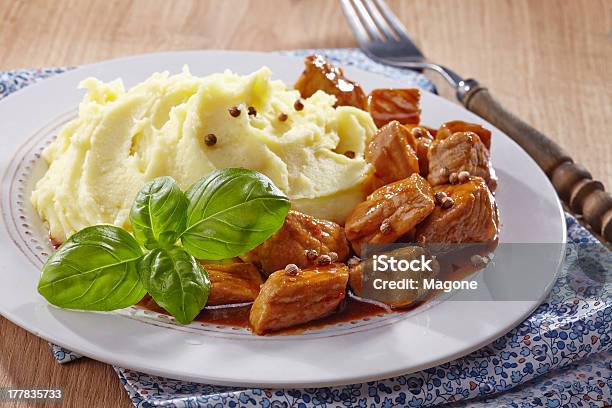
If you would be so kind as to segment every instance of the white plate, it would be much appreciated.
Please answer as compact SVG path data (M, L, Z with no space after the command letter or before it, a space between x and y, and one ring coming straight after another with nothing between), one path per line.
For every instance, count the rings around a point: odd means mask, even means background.
M155 314L130 310L113 313L87 313L56 309L48 305L36 290L40 264L50 250L43 225L33 212L28 197L33 183L45 169L37 155L62 124L74 116L83 92L76 89L79 81L90 75L109 81L121 76L128 87L140 82L156 71L179 72L186 63L194 74L203 75L229 69L245 75L267 64L277 78L292 84L302 70L302 59L261 53L241 52L197 51L143 55L88 65L28 87L0 102L0 123L2 180L2 208L4 228L0 228L0 313L28 331L71 350L104 362L161 376L207 383L242 386L299 387L353 383L383 378L428 368L464 355L488 343L518 324L543 300L555 279L562 259L561 250L529 269L519 268L510 272L518 279L538 279L543 289L532 301L452 301L429 304L408 313L341 324L296 335L257 337L246 331L199 324L181 327ZM528 243L565 243L565 221L556 194L545 175L523 150L498 130L459 106L425 91L422 97L423 122L431 126L457 119L480 123L493 130L492 158L499 177L497 198L502 220L501 242ZM369 90L378 87L399 87L403 85L385 77L348 67L347 74Z

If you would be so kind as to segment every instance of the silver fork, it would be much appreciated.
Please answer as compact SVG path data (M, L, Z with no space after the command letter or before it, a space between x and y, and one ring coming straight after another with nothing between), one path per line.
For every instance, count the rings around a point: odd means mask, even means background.
M429 69L438 73L455 89L463 89L458 86L465 82L459 75L447 67L427 61L423 54L408 36L404 26L383 1L340 0L342 7L349 24L362 50L372 58L388 65L414 69Z
M512 138L526 151L547 174L561 199L566 202L573 212L582 216L589 225L607 241L612 241L612 196L606 192L601 182L593 180L591 175L583 166L576 164L570 156L556 143L508 111L490 95L487 89L473 79L465 79L447 67L428 61L410 38L405 28L383 0L340 0L344 13L361 49L371 58L385 64L403 68L432 70L438 73L455 89L457 99L469 110L482 117Z

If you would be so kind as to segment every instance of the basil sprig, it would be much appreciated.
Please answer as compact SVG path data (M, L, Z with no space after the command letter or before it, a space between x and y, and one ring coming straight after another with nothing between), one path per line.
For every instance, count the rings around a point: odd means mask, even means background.
M248 251L267 239L282 226L290 206L289 199L265 176L255 171L241 168L230 168L216 171L195 183L185 195L171 177L159 177L146 184L135 198L130 214L134 235L114 225L98 225L85 228L71 236L48 260L43 267L37 291L52 304L63 308L84 310L109 311L123 308L136 304L148 292L155 301L183 324L191 322L206 304L210 288L210 281L206 271L196 259L215 260L233 257Z
M139 262L138 267L142 283L158 305L168 311L181 323L188 324L196 317L205 305L208 298L210 283L209 277L204 269L195 258L180 247L174 247L167 249L156 248L150 252Z
M188 203L187 198L175 181L170 177L165 176L157 178L146 184L137 195L133 203L130 214L130 219L135 237L146 249L153 249L159 247L166 247L174 245L185 228L186 219L185 214Z
M264 175L242 168L233 168L214 172L194 184L186 193L189 204L187 210L187 227L181 238L183 245L188 252L201 259L217 260L235 257L257 246L281 227L290 205L288 198Z
M142 299L146 292L138 276L137 263L143 255L143 251L137 242L126 230L110 225L98 225L85 228L70 237L46 262L38 286L38 291L52 304L65 308L87 310L108 311L127 307L136 303Z

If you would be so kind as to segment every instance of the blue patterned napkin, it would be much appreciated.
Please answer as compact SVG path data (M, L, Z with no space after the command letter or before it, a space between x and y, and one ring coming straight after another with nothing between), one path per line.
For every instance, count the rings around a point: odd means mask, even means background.
M116 367L116 371L135 406L144 408L158 406L183 407L354 407L422 407L450 403L452 407L468 406L531 407L602 407L612 405L612 292L612 254L570 215L566 215L568 239L578 250L569 251L560 277L546 301L527 319L516 328L485 347L463 358L413 374L363 384L309 389L243 389L192 383L158 377ZM336 61L400 79L407 85L435 91L431 82L421 75L384 66L371 61L358 50L318 50ZM65 67L41 70L19 70L0 73L0 98L39 79L63 72ZM79 358L76 354L56 346L52 346L56 359L62 363ZM289 55L306 55L310 50L283 52Z

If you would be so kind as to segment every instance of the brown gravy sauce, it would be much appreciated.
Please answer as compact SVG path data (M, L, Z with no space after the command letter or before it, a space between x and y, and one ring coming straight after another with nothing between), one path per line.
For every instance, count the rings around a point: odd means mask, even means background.
M354 321L388 313L385 309L376 305L351 298L347 296L336 312L328 316L315 321L274 332L272 335L285 334L293 334L338 323ZM221 326L241 327L242 328L251 329L249 321L250 305L245 306L213 309L205 309L196 317L195 321L205 323ZM169 315L165 310L158 306L148 294L137 306L162 314Z
M336 311L332 314L317 320L271 333L269 335L297 334L306 331L340 323L348 323L386 314L403 313L417 308L439 295L441 291L430 291L425 299L405 307L391 310L347 296ZM205 309L196 317L195 321L221 326L239 327L251 330L249 321L250 305L247 306ZM455 281L464 279L480 269L472 265L470 261L470 255L475 254L485 255L493 251L497 245L496 241L486 245L482 245L475 251L470 251L458 257L453 257L452 263L441 263L441 270L438 279L442 281ZM165 310L158 306L150 296L148 295L136 305L154 312L169 315Z

